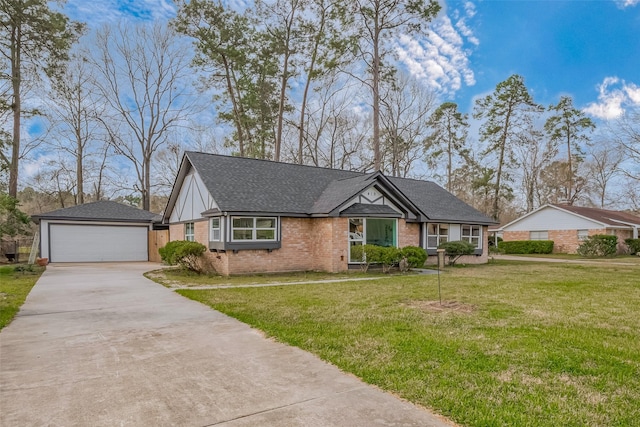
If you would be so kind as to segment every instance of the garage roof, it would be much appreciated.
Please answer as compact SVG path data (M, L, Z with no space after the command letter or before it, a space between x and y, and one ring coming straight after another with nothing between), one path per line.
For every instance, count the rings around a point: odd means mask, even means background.
M31 216L37 222L42 219L50 220L55 219L90 221L140 222L160 222L161 216L151 212L113 201L98 201L58 210Z

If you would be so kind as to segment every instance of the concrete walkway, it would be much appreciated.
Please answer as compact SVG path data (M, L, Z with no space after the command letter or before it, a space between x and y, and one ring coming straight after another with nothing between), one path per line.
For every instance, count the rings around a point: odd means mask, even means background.
M141 274L158 266L147 263L62 265L50 265L30 294L16 319L0 333L0 426L298 426L440 426L453 425L427 411L374 388L299 349L274 342L242 323L181 296L144 278Z

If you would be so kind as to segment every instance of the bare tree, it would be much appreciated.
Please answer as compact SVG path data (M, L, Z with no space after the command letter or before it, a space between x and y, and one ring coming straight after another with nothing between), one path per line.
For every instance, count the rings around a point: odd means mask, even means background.
M622 171L628 176L636 180L640 180L640 106L628 111L611 126L609 132L612 136L614 141L625 154L626 159L621 165Z
M590 189L595 195L601 208L605 208L605 203L609 196L608 191L611 180L620 174L619 166L624 159L624 153L617 147L612 144L604 142L599 142L591 152L587 164L591 184Z
M534 210L536 197L541 172L554 158L558 152L557 144L551 138L546 138L542 130L536 127L534 118L530 116L523 119L523 129L516 135L514 149L515 158L519 166L525 198L526 206L526 212L530 212Z
M103 108L91 97L90 88L92 78L89 67L85 59L78 55L73 55L65 68L58 73L54 74L51 80L51 88L47 103L47 113L52 126L48 140L54 150L66 152L75 160L76 189L75 200L76 204L84 204L85 188L85 164L88 158L93 154L90 150L90 144L96 145L100 136L100 123L98 119L103 113Z
M189 67L191 50L173 30L162 24L147 25L139 24L134 26L122 24L116 28L106 26L97 32L94 52L90 57L98 75L94 83L106 106L106 111L102 121L115 152L128 160L134 168L136 175L135 190L141 194L142 208L149 210L151 194L151 165L155 152L167 143L172 133L187 117L195 106L195 95L188 92L191 73Z
M427 134L427 120L435 104L435 94L422 86L414 79L405 74L399 74L392 84L385 87L385 92L381 98L382 146L382 169L394 176L406 177L410 172L413 162L421 158L422 151Z
M362 29L360 36L360 56L365 63L370 75L370 79L361 79L371 90L372 104L374 167L376 171L381 169L380 132L381 105L380 107L381 94L380 85L386 71L383 66L385 57L389 56L392 52L387 41L392 39L399 32L418 34L426 34L428 24L436 15L440 9L438 2L431 0L356 0L353 4L355 13Z

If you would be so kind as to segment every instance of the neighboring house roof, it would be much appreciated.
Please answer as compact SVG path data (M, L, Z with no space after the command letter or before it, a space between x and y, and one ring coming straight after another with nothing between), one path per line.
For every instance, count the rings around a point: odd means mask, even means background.
M192 166L196 170L221 212L264 212L280 214L312 216L328 215L372 185L378 185L400 202L409 204L411 209L428 220L480 224L495 224L492 220L432 182L400 178L389 178L380 173L365 173L253 159L210 154L188 151L185 155L164 215L168 219L175 204L183 181ZM373 216L383 212L370 212Z
M571 212L586 218L594 220L606 225L615 226L632 224L640 227L640 217L627 212L607 210L603 209L583 207L567 205L557 205L555 204L551 206Z
M60 209L32 216L32 218L38 221L42 219L49 220L107 221L124 222L160 222L161 216L154 213L112 201L97 201L67 208Z
M496 231L502 231L527 218L535 215L542 210L551 209L564 212L579 218L586 219L600 224L604 228L613 227L617 228L636 227L640 226L640 217L626 212L601 209L560 204L547 204L512 221L497 228Z

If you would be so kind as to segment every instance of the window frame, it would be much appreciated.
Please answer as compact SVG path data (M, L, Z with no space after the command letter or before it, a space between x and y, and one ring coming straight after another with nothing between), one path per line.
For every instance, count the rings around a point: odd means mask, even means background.
M577 232L577 240L581 242L587 240L589 236L589 230L587 229L578 229Z
M474 245L473 239L477 239L477 243L475 247L477 249L482 249L482 243L483 239L482 226L478 225L462 224L460 233L462 241L466 241ZM474 237L473 233L474 229L478 229L478 235ZM465 234L465 227L467 227L469 234Z
M222 224L223 222L221 217L212 217L210 220L209 225L210 225L209 229L210 233L209 236L209 240L212 242L218 242L222 241ZM214 221L217 221L218 224L217 227L214 227ZM216 231L218 235L216 239L215 234L215 233Z
M393 221L394 223L393 227L394 231L393 241L396 243L394 247L398 247L399 233L399 226L397 218L357 217L349 217L348 220L348 263L359 264L365 262L360 260L353 261L351 258L351 249L354 244L367 245L367 220L380 220L380 219ZM356 231L351 230L352 221L356 221L359 220L362 227L362 231L358 230L356 224Z
M184 226L184 240L187 241L191 241L191 242L195 241L195 223L193 222L186 222Z
M279 241L279 235L278 228L279 224L278 217L264 216L232 216L230 220L230 241L234 243L261 242L275 242ZM238 227L234 226L234 221L237 219L252 219L252 227ZM251 231L251 239L239 239L235 238L234 233L236 230ZM258 220L262 219L273 220L274 227L257 227ZM258 238L258 231L273 231L273 239Z
M548 230L533 230L529 231L529 240L534 241L542 241L549 240L548 234ZM540 233L544 233L545 237L546 238L540 238ZM536 234L535 234L535 238L533 233L538 233Z
M426 230L426 245L427 249L437 249L440 244L445 243L449 241L450 235L451 225L446 223L427 223ZM436 246L429 246L429 237L436 237ZM429 226L432 225L436 226L436 234L430 234ZM445 235L441 233L441 226L446 226L447 234ZM442 241L442 237L446 237L446 240Z

